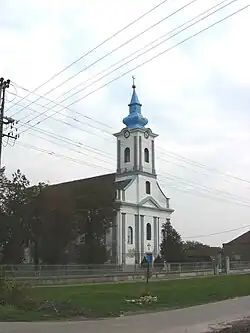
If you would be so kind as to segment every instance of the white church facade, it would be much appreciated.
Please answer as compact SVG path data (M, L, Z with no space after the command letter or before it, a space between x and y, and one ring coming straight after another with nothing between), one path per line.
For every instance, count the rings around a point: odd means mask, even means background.
M150 263L157 257L160 251L160 244L162 240L162 225L169 219L174 210L170 208L169 199L163 192L158 184L156 170L155 141L158 135L153 133L151 129L146 127L148 120L142 116L141 109L141 105L137 96L134 83L131 101L129 105L129 114L122 122L127 126L119 132L114 134L117 139L117 168L114 181L118 184L122 182L123 186L117 186L116 193L116 202L119 208L114 222L111 234L107 239L107 243L112 249L112 256L115 260L117 264L140 264L145 256Z
M158 135L153 132L150 128L146 127L148 120L142 116L141 109L141 105L137 96L134 83L131 101L129 105L129 115L122 120L125 126L120 132L114 134L117 141L117 169L115 173L102 175L95 177L82 179L51 185L46 189L57 195L64 195L71 201L80 197L86 199L84 209L93 209L87 205L94 203L96 211L106 208L111 209L115 214L110 230L105 239L108 255L110 261L115 264L120 265L129 265L140 264L145 256L150 263L157 257L160 251L160 244L162 240L162 225L168 220L174 211L170 208L169 199L162 191L157 181L155 147L155 140ZM28 262L32 259L30 255Z

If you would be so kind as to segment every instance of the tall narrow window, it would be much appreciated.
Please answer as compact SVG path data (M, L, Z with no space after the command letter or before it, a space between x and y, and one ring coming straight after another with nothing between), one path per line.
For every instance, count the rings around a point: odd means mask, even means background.
M146 194L150 194L151 193L150 182L148 181L146 181Z
M144 158L145 162L149 163L149 152L148 148L145 148L144 151Z
M130 225L128 228L128 242L127 240L128 244L133 244L133 229Z
M149 223L147 223L146 228L146 234L147 240L151 240L151 224Z
M127 148L125 148L124 153L124 159L125 163L130 162L130 150L127 146Z

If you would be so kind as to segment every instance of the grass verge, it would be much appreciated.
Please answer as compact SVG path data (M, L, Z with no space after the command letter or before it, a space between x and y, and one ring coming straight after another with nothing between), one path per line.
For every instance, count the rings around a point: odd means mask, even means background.
M23 321L73 319L80 319L104 317L117 316L130 313L179 308L222 300L239 296L250 295L250 275L241 275L239 276L222 276L196 279L161 281L155 281L149 282L148 290L153 296L157 296L157 302L150 304L140 304L127 303L125 299L133 299L137 298L145 292L146 287L145 282L114 284L56 287L33 288L30 292L29 296L33 301L33 307L26 308L18 308L7 306L0 307L0 321Z

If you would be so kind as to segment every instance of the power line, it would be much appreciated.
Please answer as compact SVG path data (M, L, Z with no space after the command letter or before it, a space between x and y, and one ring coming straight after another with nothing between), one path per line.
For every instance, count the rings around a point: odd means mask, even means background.
M154 43L157 42L171 33L189 23L208 12L224 3L228 1L229 0L224 0L219 3L211 7L207 10L198 15L182 24L156 39L147 44L142 47L144 48L139 49L134 52L131 53L125 57L101 71L94 75L89 79L85 81L80 83L69 90L63 93L57 97L54 101L59 99L59 98L64 96L75 89L80 87L81 86L82 86L89 81L102 74L113 67L124 61L132 56L136 54L140 51L145 49L150 46ZM73 96L71 95L66 99L70 98ZM79 92L82 90L78 91Z
M26 148L38 151L49 155L61 158L83 165L93 168L101 168L102 170L104 169L108 171L110 171L110 169L100 166L96 165L92 163L91 164L84 161L79 160L74 158L69 157L69 156L58 153L56 153L53 151L48 150L38 147L22 142L18 142L18 145L22 146Z
M194 185L199 187L207 192L207 190L219 192L217 193L232 197L234 201L235 200L239 200L244 201L250 204L248 201L241 197L233 195L227 191L223 191L211 188L204 185L201 185L191 181L191 182L183 178L175 176L165 172L162 172L162 175L166 175L168 177L166 178L173 177L174 177L178 179L183 183L188 183L188 185ZM74 143L69 142L62 136L56 137L58 136L52 133L53 132L43 131L39 131L42 133L67 144L72 144L78 148L85 148L83 149L88 150L91 152L95 152L96 148L83 144L79 142L72 142ZM112 154L108 154L97 149L96 155L101 153L104 156L110 159L113 159L112 156L114 157L116 156ZM42 139L46 141L50 141L46 139L47 138L31 134L34 136ZM78 153L82 155L82 152L74 150ZM63 146L67 149L72 150L71 148ZM58 142L51 142L58 145L59 145ZM178 164L176 164L182 167L186 167ZM108 163L107 161L101 160L104 162ZM175 165L176 163L171 162ZM208 176L210 175L206 174L204 174ZM165 161L164 158L163 161Z
M174 153L170 151L157 149L160 153L167 156L181 161L190 165L204 169L206 169L209 171L215 172L223 176L230 177L231 179L235 179L239 181L244 181L242 182L250 183L248 180L241 178L228 174L226 174L214 168L212 168L186 158L183 156ZM86 147L88 146L83 144L83 143L72 140L58 134L55 134L51 132L45 130L32 128L32 126L28 125L24 125L30 127L31 130L39 132L46 135L51 136L59 140L78 147L82 147L82 146ZM66 122L62 120L54 118L52 118L52 119L82 131L88 134L97 135L95 136L102 137L97 134L78 127L72 124ZM163 158L159 158L161 159L165 162L177 165L183 168L188 168L184 165L183 165L167 160ZM92 125L90 126L92 127L108 134L113 134L104 130L99 128ZM74 117L68 116L69 118L74 120L77 121ZM197 170L189 169L195 172L199 172ZM80 121L79 122L85 125L89 125ZM206 173L202 173L205 174L203 175L210 176L210 175ZM92 149L96 149L97 148L89 147ZM224 181L229 182L229 179ZM107 140L111 142L111 141L107 139ZM33 111L36 112L36 110Z
M184 163L195 165L195 166L200 168L204 168L211 171L219 174L225 176L229 177L236 180L250 184L250 181L233 175L225 173L223 173L217 169L212 167L207 166L180 155L169 151L167 153L162 151L158 149L162 154L168 155L172 156L171 155L175 156L174 158L186 162Z
M12 131L13 125L15 122L15 120L11 118L5 117L4 113L5 109L5 105L6 91L9 88L10 84L10 80L4 80L4 78L0 78L0 169L1 167L2 150L3 146L3 138L7 138L7 141L11 138L15 140L17 139L17 135L13 135ZM10 124L11 130L6 135L4 132L4 125L9 126ZM8 145L8 141L7 142Z
M152 8L143 14L138 17L134 20L125 26L121 29L116 32L89 51L77 59L57 73L53 75L53 76L33 90L33 94L35 92L48 83L54 79L68 69L81 60L85 57L93 52L99 48L128 28L155 10L168 1L169 0L164 0L157 5ZM27 97L31 94L27 94L26 97ZM14 105L9 109L7 110L10 110Z
M87 156L89 156L89 154L85 153L85 152L74 149L70 147L64 146L63 147L60 143L46 139L43 137L29 133L31 135L37 138L40 138L50 143L52 143L61 147L65 148L69 150L77 153L80 154ZM109 163L109 162L97 156L98 157L93 157L100 161L105 163ZM92 153L94 152L84 146L84 149L87 150L88 150ZM93 153L100 155L100 153L96 152ZM59 139L62 141L64 140Z
M177 191L182 193L183 194L187 194L192 195L199 198L203 198L210 199L219 203L223 202L228 203L239 206L249 208L250 206L250 205L247 204L243 202L237 201L235 199L227 197L223 197L220 195L211 193L212 191L208 192L208 191L204 189L198 188L194 185L183 184L188 186L188 188L183 188L183 185L179 185L175 183L173 186L173 181L175 182L177 181L165 176L161 176L161 174L159 174L160 180L162 182L161 177L163 177L163 183L167 183L170 187ZM178 179L177 182L181 182Z
M162 172L162 175L164 175L164 177L171 179L178 179L179 182L182 183L193 186L197 187L202 190L208 191L212 191L211 190L219 194L219 195L223 195L228 196L234 199L235 200L239 200L246 203L250 205L250 201L246 200L245 198L233 195L230 193L229 192L211 188L211 187L204 185L199 184L195 182L187 180L181 177L175 176L165 172Z
M99 76L102 73L113 67L123 61L135 54L151 45L157 41L168 35L173 32L190 22L213 9L217 7L228 0L223 0L218 4L214 6L203 12L190 20L189 20L168 32L155 40L152 41L143 47L132 53L127 56L119 61L91 77L90 79L76 86L65 92L59 96L54 100L50 99L47 97L40 95L29 90L23 87L16 83L15 82L16 86L30 93L35 95L40 98L42 98L48 101L49 103L45 105L42 105L35 102L39 99L32 101L29 100L25 97L21 97L19 96L21 100L17 103L14 105L19 105L19 102L23 100L23 99L26 100L31 103L27 106L22 106L21 104L22 109L17 111L19 112L24 109L28 109L33 111L36 112L36 111L27 107L33 103L40 106L45 108L45 109L49 110L53 109L46 106L52 103L59 106L60 106L78 114L78 115L83 116L94 121L97 121L80 113L72 109L70 109L61 104L63 102L74 95L76 94L74 94L70 96L64 100L58 103L56 100L78 87L84 84L95 77ZM183 9L183 7L181 7L181 8L169 15L172 15L179 11ZM27 116L23 117L21 120L25 119ZM185 6L192 4L190 3ZM79 93L80 91L76 92Z
M167 49L138 65L115 78L109 81L105 84L93 90L87 94L75 101L71 103L68 107L76 103L92 94L105 87L114 82L120 78L146 64L160 56L180 45L189 40L193 38L207 30L226 20L231 17L235 15L249 7L250 5L245 5L247 6L243 7L236 11L219 20L194 34L177 43L171 47ZM58 113L60 113L61 109L59 112L56 112L51 115L48 116L42 120L32 126L33 127L42 122L48 119L52 116ZM25 133L28 129L21 131L21 133Z
M242 198L236 196L230 195L230 193L225 192L215 189L204 186L203 187L196 183L184 180L184 184L187 185L191 184L192 187L196 190L197 190L197 186L199 191L206 191L205 195L207 196L208 189L210 192L214 190L218 193L216 198L213 194L213 196L217 201L219 196L220 201L224 201L243 206L248 207L250 207L250 205L246 205L246 201L242 201ZM43 152L48 154L51 155L64 158L64 159L68 159L73 162L86 165L86 164L87 163L80 160L71 158L70 157L40 148L33 146L25 144L21 144L29 148ZM167 180L176 178L178 182L183 183L182 178L183 180L183 178L164 173L163 174L159 174L159 176ZM111 172L115 172L114 171L113 169L103 168ZM45 140L58 145L60 146L60 144L45 139ZM204 192L198 192L200 197L200 193L204 196ZM224 197L221 198L221 195L226 195L226 198ZM188 192L186 191L182 189L182 192ZM103 167L97 166L101 169ZM88 162L87 165L91 165ZM170 176L164 176L166 175L164 174L168 175ZM95 164L93 165L97 167ZM238 200L237 202L235 201Z
M229 177L232 179L245 182L250 183L248 180L224 173L214 168L212 168L203 164L196 162L186 158L185 157L174 153L170 151L157 149L160 153L171 158L173 158L181 161L190 165L204 169L206 169L209 171L215 172L223 176ZM52 137L59 140L72 145L79 147L86 147L88 146L80 142L75 141L68 138L45 130L32 128L30 125L31 128L30 129ZM100 137L98 134L84 130L84 129L77 127L72 124L66 122L59 119L53 118L55 120L59 122L67 125L87 133L90 134ZM162 159L164 162L173 164L179 166L183 168L188 168L184 165L183 165L167 160L163 158L159 158ZM95 128L104 132L108 134L112 134L109 132L107 132L92 125L91 127ZM70 116L68 116L69 118L77 121L76 119ZM203 174L207 176L212 176L208 174L203 172ZM191 169L194 172L198 172L197 170ZM98 150L98 149L91 147L89 148L93 149ZM87 125L86 124L80 121L79 122L81 123L85 125ZM223 181L230 182L227 179ZM36 112L36 110L33 111ZM100 149L99 152L100 154Z
M179 180L179 182L190 185L191 183L192 187L194 185L202 190L208 191L208 190L216 192L221 195L223 195L231 198L234 200L236 200L244 202L250 204L250 202L244 198L236 195L233 195L229 192L216 189L190 181L188 181L185 179L181 177L175 176L165 172L162 172L163 177L168 178L173 179L173 177ZM53 133L49 133L49 136L67 144L69 144L68 143L62 135L58 139ZM53 143L57 145L61 146L60 143L56 142L52 142L46 138L36 135L34 135L34 136L46 141ZM88 145L81 145L84 147L85 151L86 149L91 151L92 152L96 149L92 147L91 146L89 150ZM74 150L73 151L74 151L80 154L82 154L86 155L87 154L80 151ZM109 163L108 161L98 158L96 159L98 159L102 161L102 162ZM78 144L73 144L78 147L76 148L81 148L81 147L78 142ZM102 152L102 156L108 157L106 153ZM71 150L73 149L68 147L64 146L67 149ZM100 151L97 151L97 154L100 154ZM111 153L110 156L112 156ZM110 158L109 155L108 158ZM42 131L41 132L43 135Z
M93 125L86 122L84 122L74 117L67 114L64 114L65 117L70 119L73 120L78 123L85 125L83 126L88 126L98 130L104 133L111 134L113 133L107 131L102 128L99 128ZM104 126L111 128L112 127L102 122L96 120L90 117L85 116L83 115L79 112L73 111L76 113L88 119L98 123ZM45 113L43 112L39 112L39 111L32 108L21 105L23 107L28 110L31 110L33 114L34 113L39 113L37 114L42 115ZM52 116L51 119L65 124L73 127L75 126L72 124L66 123L66 122L56 118ZM36 102L34 104L39 106L48 110L50 110L50 108L45 106L41 104ZM18 121L21 125L26 126L28 125L28 122L22 122L23 117L22 119ZM11 94L21 98L18 94L10 93ZM29 99L25 98L24 100L30 101Z
M245 228L249 228L250 226L250 225L244 225L246 226L237 227L239 228L230 229L219 232L217 232L209 234L196 235L194 236L182 237L182 239L190 239L209 237L223 234L232 232L240 230Z
M172 38L191 27L192 26L203 20L209 16L238 0L233 0L227 4L226 5L211 13L190 25L167 38L157 44L149 49L136 56L130 60L117 67L108 73L104 75L95 81L86 86L80 90L79 90L73 94L61 101L60 104L82 91L91 86L95 83L99 81L131 62L140 57L144 54L148 52L162 44ZM205 13L218 6L213 6L213 7L201 14L191 20L188 21L183 24L179 25L177 28L173 29L164 35L159 38L161 39L167 36L177 30L184 26L195 19L199 17ZM182 7L177 10L178 11L173 12L165 18L171 17L170 16L175 14L179 11L183 9L183 7ZM62 106L64 107L60 110L55 112L53 115L57 113L60 113L65 109L69 107L67 106ZM37 116L27 122L28 123L35 119L39 117L40 116ZM149 44L150 45L158 40L158 38L147 45L146 48ZM138 53L138 51L142 50L146 47L143 47L136 51L135 53ZM194 1L190 1L186 6L190 5ZM228 0L223 0L219 5L223 3ZM69 105L70 106L74 104L75 103L73 103ZM22 120L26 117L24 117L20 119ZM38 100L37 98L34 102ZM46 106L50 104L49 102ZM46 120L47 118L43 119ZM131 56L130 54L129 57ZM21 109L22 110L25 108Z
M47 98L49 97L42 96L36 93L34 93L16 83L15 84L17 87L46 100L50 103L43 105L42 105L34 101L31 101L25 97L23 97L23 98L19 96L21 100L26 100L30 103L34 102L35 105L38 105L48 110L50 110L54 107L50 108L46 106L52 103L59 106L60 106L81 116L108 127L111 128L110 126L106 124L96 120L77 111L69 108L68 107L63 105L62 102L73 96L74 95L71 95L66 99L60 102L61 103L55 102L62 96L63 96L79 86L83 85L89 81L89 80L86 81L74 87L68 91L59 96L54 100ZM145 49L149 46L165 37L180 28L193 21L199 17L207 13L213 9L228 1L229 0L224 0L219 3L189 20L156 39L152 41L146 45L141 49L139 49L132 53L98 73L90 78L90 80L91 80L96 77L103 73L109 69L115 66L121 62L129 58L140 51ZM38 113L39 112L26 106L21 105L23 111L24 108ZM64 115L67 117L71 118L76 121L80 122L80 121L68 115ZM21 119L22 120L29 116L29 114ZM16 103L16 105L20 105L20 101ZM85 90L88 87L84 87ZM42 115L42 111L40 114ZM79 93L80 91L76 92ZM54 119L56 118L51 117ZM109 72L108 75L110 74Z
M199 0L191 0L189 3L181 7L177 10L166 16L162 19L157 22L141 32L120 45L96 60L89 65L84 68L73 75L69 78L50 90L43 95L45 96L63 85L81 73L85 71L93 66L102 60L106 58L124 46L128 44L134 40L138 38L147 32L171 17L184 9ZM74 94L67 98L62 101L61 102L61 103L68 99L69 98L75 95L75 92ZM125 65L125 64L114 70L115 71ZM96 81L98 81L103 78L103 77L98 80ZM41 99L39 98L34 101ZM89 85L90 87L93 83ZM85 90L88 86L84 88ZM33 120L37 118L36 116ZM22 109L19 111L18 112L22 111ZM107 75L103 76L106 77ZM82 91L81 89L79 92ZM30 105L33 104L32 102ZM49 102L47 105L50 104Z

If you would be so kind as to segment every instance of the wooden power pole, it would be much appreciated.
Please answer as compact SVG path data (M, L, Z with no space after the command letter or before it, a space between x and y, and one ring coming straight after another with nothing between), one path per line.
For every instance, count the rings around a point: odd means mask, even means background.
M10 133L4 134L3 129L5 124L7 126L10 125L14 125L12 124L16 121L14 119L7 117L4 116L5 97L6 89L9 88L10 82L10 80L4 80L4 78L0 78L0 169L1 167L2 152L3 144L3 138L5 137L15 139L17 139L17 135L15 135L15 136Z

